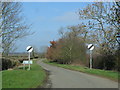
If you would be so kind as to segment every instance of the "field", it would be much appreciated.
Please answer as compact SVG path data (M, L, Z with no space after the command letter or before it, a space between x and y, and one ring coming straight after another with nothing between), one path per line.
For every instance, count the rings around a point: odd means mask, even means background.
M27 68L28 68L26 65L25 69L26 68L24 71L23 68L24 67L20 67L13 70L8 70L2 71L2 87L5 88L36 88L42 86L44 81L46 77L46 74L44 70L34 61L34 62L31 66L31 70L28 71Z

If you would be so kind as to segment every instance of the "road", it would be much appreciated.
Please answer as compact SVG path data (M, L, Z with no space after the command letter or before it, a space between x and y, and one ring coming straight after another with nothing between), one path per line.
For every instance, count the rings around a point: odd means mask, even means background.
M41 61L39 61L38 64L46 70L50 72L49 78L51 82L52 85L51 88L118 88L118 83L111 80L95 76L79 72L65 69L63 68L58 67L46 64Z

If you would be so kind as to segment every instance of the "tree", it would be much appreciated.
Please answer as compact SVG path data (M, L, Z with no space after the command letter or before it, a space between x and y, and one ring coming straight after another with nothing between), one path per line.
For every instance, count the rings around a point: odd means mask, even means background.
M114 50L116 39L115 41L116 32L117 34L116 30L118 30L118 26L114 23L112 26L109 22L110 20L112 23L113 15L110 15L113 13L111 9L113 7L111 3L106 3L98 2L100 3L95 3L91 5L88 5L84 10L80 10L79 13L80 18L86 19L90 20L88 21L89 25L87 25L93 34L94 35L96 35L96 38L94 39L97 43L99 46L103 48L103 50L107 51L108 50ZM110 51L111 53L114 51Z
M84 35L80 35L80 33L82 34L81 32L82 30L79 31L77 27L73 26L68 28L69 30L69 31L61 35L63 36L57 41L53 41L49 42L51 43L51 46L48 48L46 57L52 60L50 61L55 61L59 63L66 64L77 63L79 62L84 63L86 59L86 49L85 44L83 39Z
M51 43L50 47L47 48L46 57L47 58L52 60L50 61L55 61L58 57L56 59L56 54L59 52L56 52L56 41L50 41L50 45Z
M8 54L13 48L13 47L15 40L18 40L16 39L21 38L27 35L28 35L28 31L26 31L30 28L29 27L26 23L25 25L24 19L21 15L21 10L22 4L19 2L2 2L1 8L2 12L2 14L0 18L0 21L3 23L0 25L0 29L2 29L2 32L0 32L0 38L2 35L2 41L3 55L8 55Z
M94 40L94 44L95 42L97 48L101 48L96 51L104 56L104 69L109 68L107 67L108 63L109 62L105 62L108 60L112 62L113 62L112 65L114 62L112 58L111 60L110 56L115 54L116 48L116 35L118 30L119 32L119 27L117 23L115 22L119 20L117 20L115 15L115 11L114 7L116 7L114 3L107 3L99 2L95 3L91 5L89 5L82 10L79 10L79 15L81 19L83 19L88 20L87 24L89 36L87 37L91 37L92 40ZM105 56L109 55L108 56L108 57Z
M115 5L114 10L115 14L114 15L115 19L114 22L116 22L120 28L120 2L116 2L114 3ZM115 53L116 59L116 67L119 72L120 70L120 44L118 44L118 49L116 51L116 55ZM120 33L120 29L119 28L118 33Z

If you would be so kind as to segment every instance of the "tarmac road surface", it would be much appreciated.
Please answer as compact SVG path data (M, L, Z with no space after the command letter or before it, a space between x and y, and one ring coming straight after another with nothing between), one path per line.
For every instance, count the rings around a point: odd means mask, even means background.
M115 82L111 80L96 76L87 74L80 72L70 70L54 66L43 63L41 59L39 62L38 60L38 64L46 70L50 72L49 78L51 82L52 86L51 84L51 88L118 88L118 82Z

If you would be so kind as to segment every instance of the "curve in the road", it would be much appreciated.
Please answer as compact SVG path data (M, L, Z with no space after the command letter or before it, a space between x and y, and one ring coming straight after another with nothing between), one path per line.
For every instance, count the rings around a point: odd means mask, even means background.
M70 70L54 66L43 63L41 59L39 62L38 60L38 64L46 70L50 72L49 79L50 79L52 84L52 88L118 88L118 83L110 80L108 79L103 78L87 74L80 72Z

